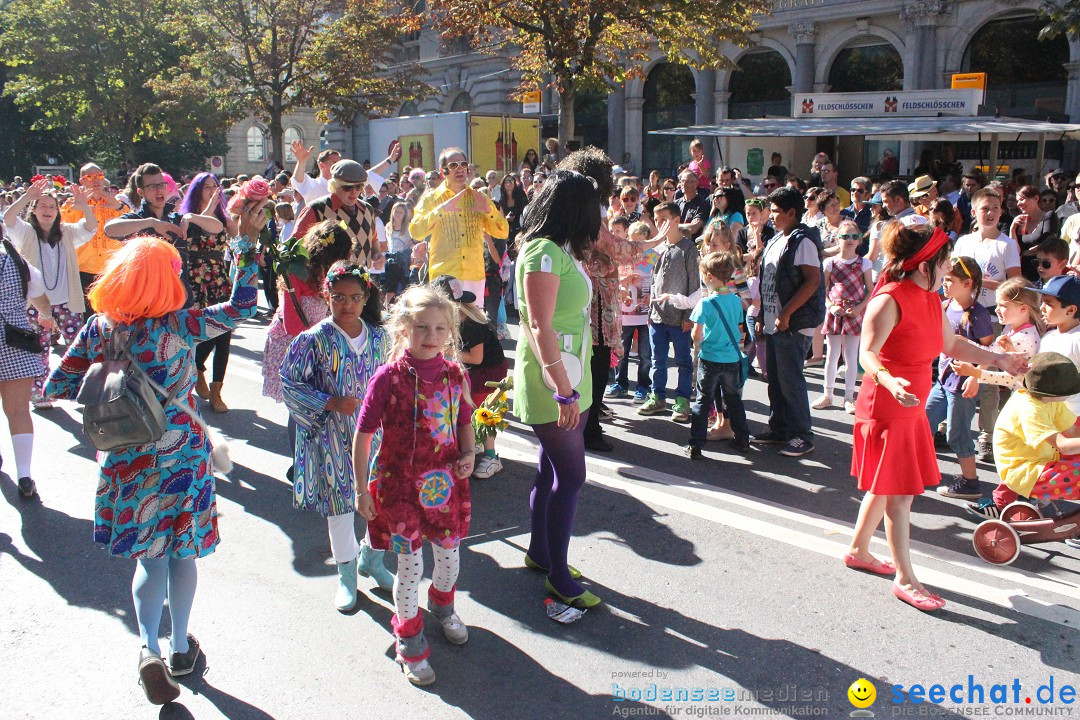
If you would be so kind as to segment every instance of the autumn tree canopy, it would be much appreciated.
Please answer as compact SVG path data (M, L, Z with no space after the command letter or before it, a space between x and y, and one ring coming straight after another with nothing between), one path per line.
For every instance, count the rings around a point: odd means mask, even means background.
M722 50L726 43L745 45L756 26L754 16L768 12L769 4L766 0L535 0L427 0L426 19L443 32L470 38L473 47L483 52L503 53L522 76L520 91L534 90L549 83L559 94L559 137L564 142L574 134L573 102L578 87L607 80L622 81L627 75L638 74L657 48L671 61L702 68L717 68L731 65Z

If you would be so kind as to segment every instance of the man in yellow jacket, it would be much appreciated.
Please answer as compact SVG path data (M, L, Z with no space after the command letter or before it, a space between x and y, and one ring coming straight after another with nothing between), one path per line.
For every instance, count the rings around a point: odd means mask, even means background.
M499 208L484 194L467 186L468 162L464 152L458 148L450 147L439 154L438 163L443 181L438 187L424 194L418 202L408 230L416 241L430 236L428 252L428 278L448 275L458 279L466 291L474 293L478 303L482 308L485 288L484 233L496 239L506 239L509 233L509 225Z

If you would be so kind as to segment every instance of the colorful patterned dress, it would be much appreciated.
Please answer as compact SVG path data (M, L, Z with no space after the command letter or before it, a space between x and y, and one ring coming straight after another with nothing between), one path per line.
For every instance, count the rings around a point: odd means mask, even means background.
M186 413L171 404L164 408L169 427L158 442L121 451L99 453L101 468L95 503L94 540L109 546L110 554L132 558L201 557L213 552L219 541L215 492L210 457L211 446L201 427ZM131 353L151 378L170 392L179 387L178 398L190 404L190 395L195 383L194 346L235 328L242 319L253 317L256 311L257 266L239 269L229 302L202 309L183 309L158 318L144 319L133 326L138 334ZM89 365L103 360L103 348L110 332L97 315L85 325L46 384L46 394L51 398L75 399Z
M287 292L281 291L278 309L268 329L265 343L262 368L263 380L263 395L279 402L284 401L281 379L281 370L289 348L294 338L307 329L297 315ZM317 292L311 289L294 275L290 279L295 294L307 320L314 325L325 319L329 313L326 300Z
M325 404L332 397L354 396L363 400L372 377L385 358L386 336L383 328L366 324L359 340L362 350L357 352L353 339L329 318L299 335L292 343L280 372L284 399L298 427L294 451L293 506L298 509L312 510L325 517L353 512L354 504L352 438L359 415L359 409L352 415L326 411ZM373 443L372 454L378 445Z
M453 467L459 456L459 433L472 432L468 403L463 397L465 389L464 373L461 367L438 356L430 361L416 360L407 353L403 357L380 368L373 379L361 413L360 432L372 432L380 424L383 430L382 444L375 461L374 478L368 485L375 501L376 517L367 525L372 548L403 554L418 552L424 539L447 549L456 548L468 532L471 515L469 480L455 477Z
M226 231L212 235L193 224L189 229L188 237L189 245L189 281L194 307L209 307L227 300L230 293L230 285L226 254L228 250L228 241Z

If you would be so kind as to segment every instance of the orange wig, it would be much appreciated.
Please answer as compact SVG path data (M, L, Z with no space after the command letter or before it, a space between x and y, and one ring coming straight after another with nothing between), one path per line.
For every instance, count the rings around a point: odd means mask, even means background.
M187 292L180 278L181 258L176 249L169 243L151 236L138 236L127 241L112 255L98 279L89 290L88 297L94 310L116 321L130 323L149 318L158 318L182 308L187 300Z

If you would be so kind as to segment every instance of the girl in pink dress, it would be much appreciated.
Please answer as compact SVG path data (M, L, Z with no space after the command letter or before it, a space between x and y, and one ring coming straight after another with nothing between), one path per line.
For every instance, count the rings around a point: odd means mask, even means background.
M471 513L469 478L473 470L475 445L467 374L457 360L459 310L449 298L428 286L413 286L398 297L387 324L391 345L386 363L373 376L362 406L353 445L354 467L367 467L373 434L381 427L383 434L371 480L366 486L358 481L355 493L357 511L367 517L371 547L398 553L398 570L393 590L395 614L390 622L397 640L397 660L411 683L424 686L435 681L419 606L419 584L423 574L422 541L430 542L435 561L427 608L438 619L449 642L464 645L469 632L454 610L454 596L459 567L459 544L468 532Z

